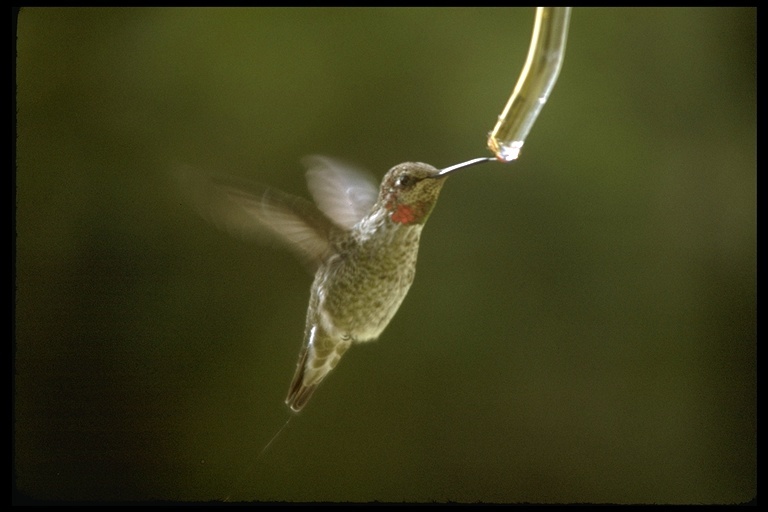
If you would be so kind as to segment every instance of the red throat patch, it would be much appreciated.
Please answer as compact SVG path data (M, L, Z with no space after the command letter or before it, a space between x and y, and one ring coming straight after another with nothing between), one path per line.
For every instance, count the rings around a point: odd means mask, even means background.
M403 204L397 204L395 211L391 215L391 221L402 224L409 224L413 223L416 219L416 212L409 205Z

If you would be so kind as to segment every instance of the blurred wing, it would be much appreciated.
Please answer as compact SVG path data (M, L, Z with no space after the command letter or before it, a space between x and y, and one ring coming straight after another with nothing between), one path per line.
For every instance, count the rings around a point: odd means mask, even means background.
M360 220L368 214L376 201L378 194L377 186L370 174L335 160L325 157L314 155L307 157L303 160L308 169L306 174L309 189L318 206L332 221L345 230L349 230Z
M281 241L314 271L328 251L330 232L335 229L332 223L309 201L269 188L255 184L249 184L219 177L206 177L190 170L183 170L181 180L188 199L204 218L219 228L239 237L263 239L273 238Z

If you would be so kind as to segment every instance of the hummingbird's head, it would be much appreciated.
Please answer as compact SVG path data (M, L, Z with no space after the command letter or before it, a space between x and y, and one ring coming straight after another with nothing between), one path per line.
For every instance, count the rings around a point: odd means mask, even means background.
M440 171L431 165L415 162L408 162L397 165L388 171L382 182L378 201L387 210L390 220L395 223L403 225L423 224L427 219L437 199L445 179L439 176Z
M417 162L408 162L397 165L388 171L383 180L379 194L377 206L383 206L392 222L403 225L424 224L436 202L446 177L458 170L473 166L477 164L496 160L490 157L481 157L439 170L428 164Z

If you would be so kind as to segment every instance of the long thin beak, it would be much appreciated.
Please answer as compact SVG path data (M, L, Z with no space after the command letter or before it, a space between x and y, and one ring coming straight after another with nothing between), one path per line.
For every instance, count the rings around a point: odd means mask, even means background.
M496 161L496 158L492 157L480 157L445 168L440 171L434 178L442 178L449 174L461 169L478 164L491 161Z

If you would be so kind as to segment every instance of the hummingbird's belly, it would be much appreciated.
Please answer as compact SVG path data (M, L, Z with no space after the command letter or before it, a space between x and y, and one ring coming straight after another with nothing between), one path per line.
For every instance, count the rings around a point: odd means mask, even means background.
M332 324L336 331L343 336L349 336L356 342L370 341L378 338L395 314L403 301L414 279L416 257L415 253L405 255L401 254L394 258L372 258L366 261L340 261L338 266L330 265L329 275L324 276L318 273L316 280L318 292L318 306L326 322Z

